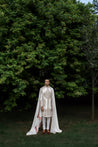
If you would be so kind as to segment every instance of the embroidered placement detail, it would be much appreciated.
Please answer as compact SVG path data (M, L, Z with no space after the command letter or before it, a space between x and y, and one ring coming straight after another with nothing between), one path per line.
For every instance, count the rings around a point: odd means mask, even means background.
M52 115L51 106L52 108L52 92L50 88L51 87L45 87L47 86L43 87L42 92L42 98L41 103L44 108L44 111L42 112L42 116L47 117L51 117Z

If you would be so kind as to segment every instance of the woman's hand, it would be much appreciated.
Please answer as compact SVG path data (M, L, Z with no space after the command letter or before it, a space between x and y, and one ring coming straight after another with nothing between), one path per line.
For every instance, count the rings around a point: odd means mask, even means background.
M43 105L41 108L41 111L44 111Z

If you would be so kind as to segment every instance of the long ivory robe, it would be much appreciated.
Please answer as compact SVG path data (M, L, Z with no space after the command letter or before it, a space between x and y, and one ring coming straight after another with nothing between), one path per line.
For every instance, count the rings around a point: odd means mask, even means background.
M35 114L33 120L32 125L30 129L26 134L27 135L36 135L38 132L41 125L43 114L42 110L41 112L41 107L43 104L42 100L45 92L46 90L46 86L42 86L44 87L41 87L39 91L39 95L36 108ZM61 133L62 131L59 127L58 117L57 112L55 98L54 89L50 86L48 87L50 92L51 97L51 101L50 101L51 103L50 108L52 108L52 113L50 114L52 114L51 118L51 122L50 133L56 134L57 133Z

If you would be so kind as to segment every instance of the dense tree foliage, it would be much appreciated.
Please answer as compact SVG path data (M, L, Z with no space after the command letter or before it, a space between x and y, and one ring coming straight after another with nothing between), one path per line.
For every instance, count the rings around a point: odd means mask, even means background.
M85 5L75 0L27 0L1 0L0 3L0 66L0 92L1 96L0 101L0 105L1 109L7 111L11 111L15 107L22 101L25 109L32 107L32 100L38 98L39 87L43 85L46 77L50 78L51 82L51 86L55 87L55 93L57 98L63 98L67 96L78 97L87 94L88 85L86 81L86 73L85 75L86 67L85 69L86 61L85 56L80 47L83 42L82 35L82 30L84 26L88 26L92 21L92 4Z

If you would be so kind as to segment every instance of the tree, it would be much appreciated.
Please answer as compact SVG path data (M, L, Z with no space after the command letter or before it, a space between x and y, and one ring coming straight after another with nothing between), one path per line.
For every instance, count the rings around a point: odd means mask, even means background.
M86 83L86 80L83 74L85 65L84 59L84 53L81 51L80 46L82 44L81 31L84 25L88 25L90 22L89 18L91 14L91 7L93 6L83 4L79 2L70 0L56 0L58 1L50 0L16 0L0 0L0 46L1 44L0 53L0 80L1 98L0 103L1 111L11 111L15 107L22 105L22 108L28 109L33 107L33 99L37 99L39 87L43 85L44 80L47 76L50 77L52 87L55 87L56 97L59 98L66 98L66 96L77 97L88 94L86 90L88 86Z
M98 14L98 1L97 0L93 0L94 7L95 13L96 14Z
M92 120L94 120L94 101L95 97L94 99L95 95L94 97L96 90L97 92L98 88L96 87L98 83L98 23L97 25L96 20L98 16L97 15L93 16L95 15L91 16L95 21L92 21L92 26L91 24L88 26L84 26L83 33L84 43L82 45L82 49L85 53L85 54L88 64L87 63L90 73L91 73L92 85Z

